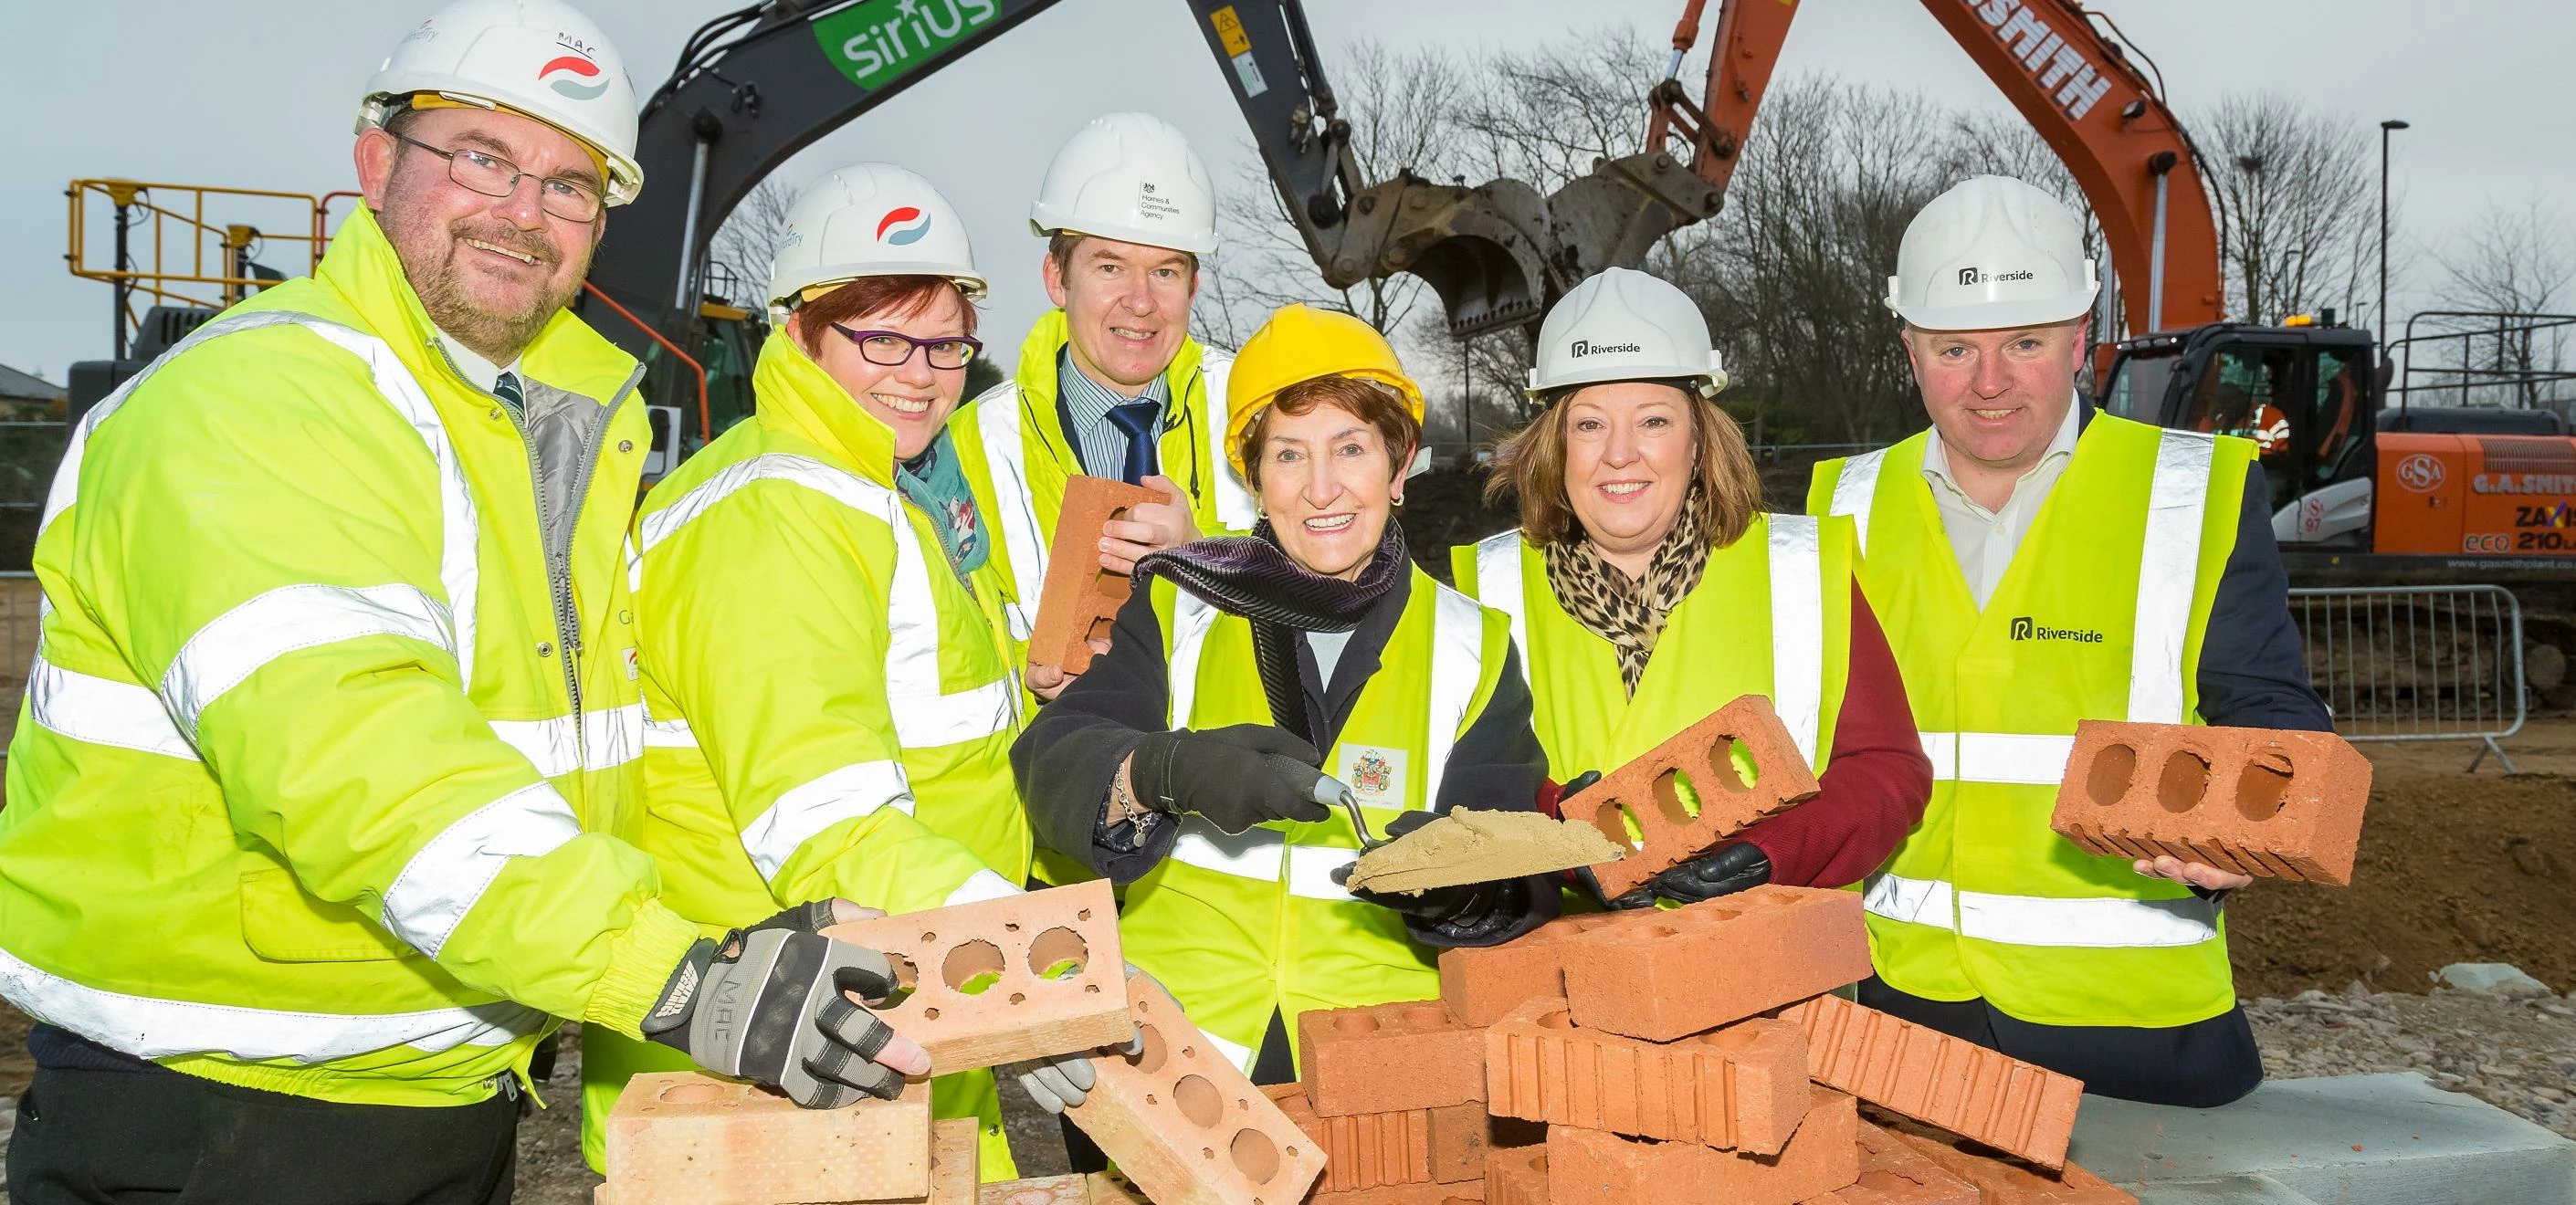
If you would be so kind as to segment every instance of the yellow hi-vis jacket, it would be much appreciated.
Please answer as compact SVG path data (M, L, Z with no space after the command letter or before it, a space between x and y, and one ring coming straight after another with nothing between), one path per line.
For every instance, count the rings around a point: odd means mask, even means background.
M1670 612L1633 699L1627 692L1613 645L1566 612L1550 586L1542 550L1513 529L1452 551L1452 566L1461 590L1508 615L1532 686L1535 728L1551 767L1567 778L1586 770L1614 771L1741 694L1765 695L1818 774L1831 758L1832 718L1840 714L1849 662L1852 582L1857 558L1849 520L1759 513L1735 543L1710 550L1699 584Z
M1232 837L1197 816L1186 816L1169 857L1124 889L1121 926L1126 956L1166 985L1219 1050L1249 1071L1273 1010L1284 1013L1294 1053L1298 1014L1437 996L1436 952L1410 939L1397 912L1357 900L1330 879L1331 871L1356 859L1359 844L1347 818L1337 812L1324 823L1269 822ZM1401 813L1434 805L1452 748L1482 713L1509 658L1508 620L1410 567L1410 594L1379 661L1325 760L1325 768L1357 791L1375 832ZM1272 721L1254 657L1250 624L1156 578L1152 598L1165 637L1170 724L1197 730Z
M771 335L754 369L757 415L729 430L652 489L635 522L645 705L645 812L637 842L661 864L672 904L713 931L754 923L794 903L837 897L897 914L1014 894L1027 871L1031 839L1006 757L1023 715L992 562L965 583L949 568L933 520L897 493L894 432L864 410L782 330ZM597 1164L607 1108L633 1072L686 1066L677 1051L612 1037L585 1039L585 1150ZM973 1116L991 1077L970 1084L945 1076L938 1086L944 1116Z
M112 1048L213 1080L343 1102L449 1106L486 1099L561 1016L632 1034L700 930L665 904L652 860L617 836L634 811L642 724L622 537L649 436L632 392L637 365L567 313L557 313L522 356L528 418L578 450L541 522L537 456L511 412L454 370L391 248L363 207L346 220L314 278L287 282L225 312L93 411L72 438L46 507L34 560L48 607L8 766L8 807L0 812L0 992L24 1012Z
M2088 855L2052 832L2048 822L2080 719L2197 723L2197 665L2210 610L2234 540L2252 446L2247 440L2157 428L2096 414L1987 605L1980 612L1959 569L1921 465L1929 431L1881 451L1816 466L1808 509L1853 517L1863 542L1862 579L1897 657L1936 782L1922 821L1864 892L1876 972L1895 988L1938 1001L1982 997L2015 1018L2050 1025L2171 1027L2223 1014L2235 1001L2218 910L2180 884L2135 874L2131 858Z

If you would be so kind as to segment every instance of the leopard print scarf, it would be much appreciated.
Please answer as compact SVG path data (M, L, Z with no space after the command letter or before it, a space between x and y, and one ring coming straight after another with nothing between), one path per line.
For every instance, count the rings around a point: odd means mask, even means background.
M1615 646L1625 690L1632 698L1671 610L1699 583L1710 552L1704 535L1700 488L1694 483L1687 492L1675 522L1655 550L1644 581L1637 581L1602 559L1587 539L1545 547L1547 575L1557 601L1574 619Z

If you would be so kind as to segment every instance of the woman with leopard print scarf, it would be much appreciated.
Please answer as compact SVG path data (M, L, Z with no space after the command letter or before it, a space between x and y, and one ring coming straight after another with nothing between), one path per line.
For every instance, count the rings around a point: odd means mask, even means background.
M1727 380L1695 302L1649 274L1613 268L1575 288L1545 317L1530 386L1538 417L1497 447L1488 500L1517 499L1520 527L1453 553L1459 587L1512 617L1535 701L1536 727L1554 773L1572 783L1583 770L1612 771L1744 693L1766 694L1819 775L1822 793L1607 905L1650 906L1656 897L1692 902L1762 884L1841 887L1875 870L1920 817L1932 782L1890 648L1852 575L1858 554L1848 519L1762 513L1762 484L1738 426L1713 400Z

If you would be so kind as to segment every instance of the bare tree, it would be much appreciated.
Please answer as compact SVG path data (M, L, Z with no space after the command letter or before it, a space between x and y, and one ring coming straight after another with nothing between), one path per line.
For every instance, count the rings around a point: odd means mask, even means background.
M2231 312L2249 322L2271 321L2358 294L2365 270L2364 248L2372 231L2373 183L2367 141L2358 122L2346 117L2321 114L2284 95L2258 93L2228 97L2191 122L2208 154L2209 183L2227 215L2222 253Z
M2438 323L2434 331L2460 333L2427 349L2472 385L2469 395L2482 404L2534 406L2568 389L2568 326L2544 320L2554 312L2565 309L2576 290L2576 241L2565 220L2542 197L2534 196L2517 207L2491 200L2481 217L2458 235L2443 262L2444 279L2436 296L2445 309L2481 315Z
M751 295L767 287L773 260L785 233L786 219L795 194L775 176L763 179L728 216L709 242L710 269L707 291L740 305L757 306L763 299Z

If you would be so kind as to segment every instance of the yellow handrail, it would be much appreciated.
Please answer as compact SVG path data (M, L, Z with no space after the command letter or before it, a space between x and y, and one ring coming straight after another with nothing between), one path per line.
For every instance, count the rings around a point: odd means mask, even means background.
M129 328L140 327L131 299L138 294L152 303L221 308L274 281L248 272L252 255L266 247L273 255L277 244L302 244L303 263L262 264L286 275L309 274L318 263L326 241L326 197L290 192L106 179L74 179L65 191L69 202L67 263L73 275L118 285L130 291L121 299L119 321ZM91 207L105 204L112 212L96 227L105 231L102 247L92 247ZM115 252L115 222L122 219L126 256L120 263ZM102 250L108 261L101 265L92 256Z

